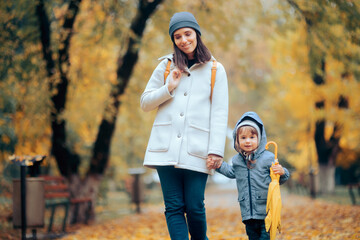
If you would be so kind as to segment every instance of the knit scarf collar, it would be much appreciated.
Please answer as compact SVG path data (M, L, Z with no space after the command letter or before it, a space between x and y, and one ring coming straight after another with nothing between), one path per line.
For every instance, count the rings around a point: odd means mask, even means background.
M254 154L256 150L255 150L251 152L247 152L241 151L240 154L242 155L245 162L247 164L247 168L249 169L253 169L256 165L256 159L254 159Z

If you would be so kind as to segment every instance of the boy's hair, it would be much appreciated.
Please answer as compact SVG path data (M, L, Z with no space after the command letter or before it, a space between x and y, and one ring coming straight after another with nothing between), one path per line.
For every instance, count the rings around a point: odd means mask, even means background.
M256 134L258 138L258 144L260 144L261 136L262 132L261 134L261 126L259 126L259 125L255 120L247 118L245 118L237 125L236 134L237 132L240 127L246 126L250 126L254 128L257 132L257 134Z
M243 132L250 131L251 133L256 135L257 137L258 135L258 134L257 130L253 127L248 125L243 125L245 126L240 126L242 127L238 128L238 130L237 134L239 134Z
M197 44L194 57L195 57L196 63L203 63L207 62L211 60L211 53L202 41L201 38L200 34L196 31L195 30L197 40ZM174 52L173 56L175 65L181 70L184 71L188 64L188 60L187 55L180 50L176 45L174 41L173 45L174 47Z

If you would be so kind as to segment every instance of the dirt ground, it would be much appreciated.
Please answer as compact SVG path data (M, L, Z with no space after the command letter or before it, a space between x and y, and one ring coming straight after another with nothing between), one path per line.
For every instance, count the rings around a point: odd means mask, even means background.
M282 191L282 200L283 204L282 213L282 232L277 234L277 239L282 240L290 240L304 239L317 240L334 239L338 240L355 239L360 239L360 206L345 205L341 205L320 200L314 200L307 197L289 194L285 191ZM60 238L66 240L81 240L85 239L90 240L101 239L138 240L170 240L167 230L162 204L144 204L140 214L128 214L116 219L93 223L89 225L77 225L69 226L66 235ZM244 226L241 221L240 209L237 200L237 192L233 185L220 187L212 185L207 188L205 200L207 214L208 232L208 236L210 240L238 240L247 239ZM1 232L0 239L20 239L20 231ZM39 235L40 240L46 238Z

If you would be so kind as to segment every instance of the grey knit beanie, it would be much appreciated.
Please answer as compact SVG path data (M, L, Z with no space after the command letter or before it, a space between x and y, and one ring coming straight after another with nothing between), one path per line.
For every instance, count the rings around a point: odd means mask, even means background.
M170 21L169 28L169 34L173 42L173 34L176 30L181 28L188 27L192 28L198 32L201 35L200 27L195 18L190 12L178 12L173 15Z

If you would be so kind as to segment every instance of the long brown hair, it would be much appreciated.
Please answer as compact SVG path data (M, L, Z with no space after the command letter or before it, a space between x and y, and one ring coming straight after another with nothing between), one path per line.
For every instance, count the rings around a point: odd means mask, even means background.
M196 63L204 63L211 60L211 53L202 41L201 38L200 34L196 31L197 43L197 45L195 51L194 57L196 61ZM177 67L181 70L184 71L188 64L188 60L187 55L183 52L176 46L175 42L173 42L174 50L174 62Z

